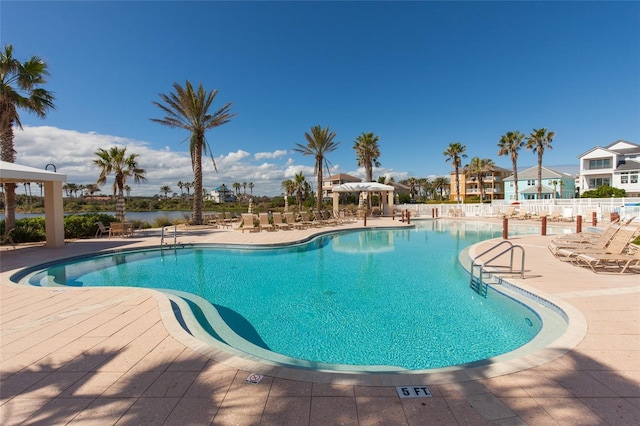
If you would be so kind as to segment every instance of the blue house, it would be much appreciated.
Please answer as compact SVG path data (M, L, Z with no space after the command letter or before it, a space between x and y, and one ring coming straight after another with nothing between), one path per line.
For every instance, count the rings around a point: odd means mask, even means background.
M576 177L570 174L555 171L542 166L542 184L541 199L564 199L575 198L575 185ZM536 166L525 170L518 172L518 199L516 199L514 175L512 175L504 179L505 200L512 201L538 199L538 167Z

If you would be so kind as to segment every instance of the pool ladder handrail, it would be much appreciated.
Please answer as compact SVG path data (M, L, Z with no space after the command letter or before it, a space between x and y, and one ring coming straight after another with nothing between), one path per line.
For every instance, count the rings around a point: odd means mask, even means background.
M164 244L165 234L165 229L164 225L161 229L161 238L160 245L161 249L164 248L165 242ZM177 225L174 225L174 239L173 246L174 248L177 247Z
M504 240L473 258L471 265L471 276L470 287L480 294L486 296L486 285L482 285L483 283L484 268L490 264L493 261L508 253L510 254L509 273L514 274L514 253L518 248L522 254L521 259L520 278L524 279L525 252L523 247L519 245L515 245L508 240ZM505 244L510 246L504 249L488 260L482 263L476 263L476 260L492 252ZM476 280L475 273L475 268L479 267L479 275Z

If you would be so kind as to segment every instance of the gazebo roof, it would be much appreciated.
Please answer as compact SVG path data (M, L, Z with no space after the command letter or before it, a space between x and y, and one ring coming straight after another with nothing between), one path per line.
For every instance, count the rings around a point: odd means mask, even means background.
M0 161L0 182L35 182L54 181L67 182L67 176L63 174L58 173L17 164L3 161Z
M383 184L376 182L349 182L331 188L333 192L375 192L390 191L394 191L395 188L392 186Z

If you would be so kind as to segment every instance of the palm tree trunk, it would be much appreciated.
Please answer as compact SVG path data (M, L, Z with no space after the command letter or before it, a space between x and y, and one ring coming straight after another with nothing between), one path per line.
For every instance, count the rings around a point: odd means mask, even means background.
M121 191L117 196L116 203L116 219L120 220L121 222L125 220L126 210L125 204L124 195Z
M192 223L199 226L202 222L202 163L202 144L199 144L199 146L195 148L194 157L194 193L193 214Z
M538 199L542 199L542 154L539 150L538 155Z

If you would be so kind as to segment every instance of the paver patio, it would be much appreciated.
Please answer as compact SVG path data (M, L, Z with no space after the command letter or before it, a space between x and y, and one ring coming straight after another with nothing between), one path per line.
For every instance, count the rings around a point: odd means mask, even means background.
M158 235L150 231L144 237L73 241L58 249L39 247L4 247L0 254L0 425L28 424L255 425L424 425L491 424L500 425L536 424L640 425L640 274L598 274L556 260L546 247L554 235L509 237L527 250L525 279L509 277L509 282L535 291L573 309L587 332L573 348L557 345L545 351L538 365L500 374L500 364L474 370L470 375L420 375L403 378L407 385L427 385L433 397L400 399L393 383L350 384L327 373L316 373L313 380L294 380L267 374L258 385L244 383L253 368L237 368L231 356L228 363L212 360L176 330L180 328L163 312L168 302L154 290L122 288L42 288L19 286L9 281L9 276L21 267L100 250L158 244ZM300 239L320 229L251 233L223 230L192 229L180 231L179 242L208 242L269 243ZM396 220L378 219L372 225L400 225ZM475 249L477 253L492 243L485 242Z

